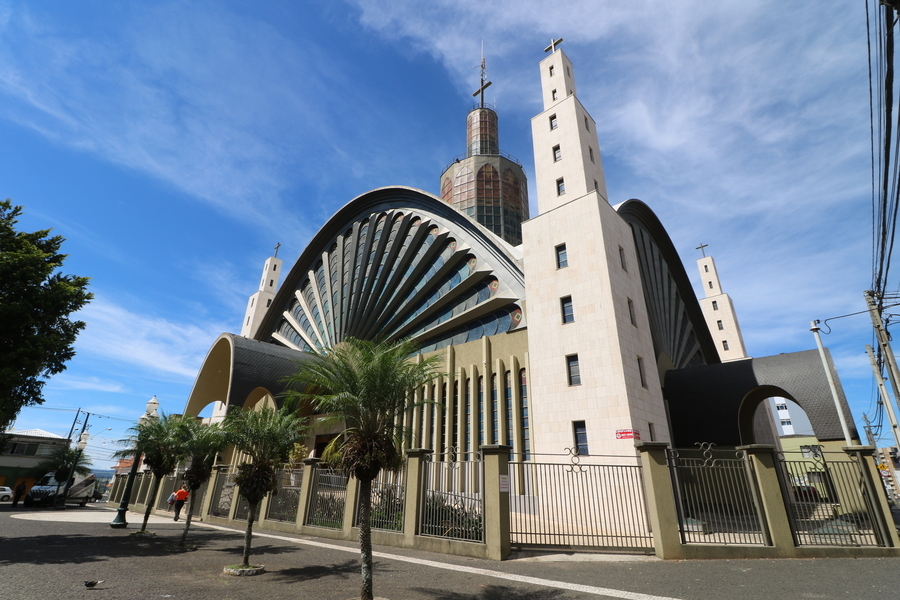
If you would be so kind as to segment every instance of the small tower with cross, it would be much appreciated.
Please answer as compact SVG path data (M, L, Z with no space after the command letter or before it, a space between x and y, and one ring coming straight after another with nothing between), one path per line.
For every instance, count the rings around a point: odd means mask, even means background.
M258 290L249 298L242 325L240 335L244 337L253 337L257 329L273 300L277 291L280 279L282 267L282 260L276 257L281 244L277 242L273 255L266 259L263 270Z
M712 336L716 342L720 359L724 362L747 358L747 353L733 303L729 295L723 292L721 284L713 257L705 255L705 249L709 245L701 243L696 249L701 251L702 257L697 262L705 297L698 299L706 322Z
M467 149L465 154L455 158L441 175L441 198L456 209L476 221L513 246L517 246L522 243L521 225L529 216L526 176L520 163L514 158L501 152L499 144L499 132L497 111L485 101L485 90L493 83L487 79L487 67L482 49L480 87L472 94L479 102L469 111L467 118Z

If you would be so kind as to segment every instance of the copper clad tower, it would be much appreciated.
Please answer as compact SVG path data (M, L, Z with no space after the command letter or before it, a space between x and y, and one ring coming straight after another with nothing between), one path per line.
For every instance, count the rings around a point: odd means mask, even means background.
M515 247L522 243L521 223L529 218L526 176L518 160L500 150L497 112L484 101L484 90L492 83L485 80L486 70L485 62L482 57L481 86L472 96L480 96L480 101L467 115L467 152L457 157L441 176L441 198L456 209L473 219Z

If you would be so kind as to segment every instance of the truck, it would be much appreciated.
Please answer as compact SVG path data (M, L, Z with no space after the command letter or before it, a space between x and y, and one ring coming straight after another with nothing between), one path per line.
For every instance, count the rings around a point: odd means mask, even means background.
M55 471L51 471L43 476L27 493L24 499L25 506L41 505L48 506L54 505L58 494L62 495L65 490L65 482L58 482L55 478ZM76 503L83 507L92 499L96 484L96 476L92 473L86 476L75 474L74 481L70 487L66 501L68 503Z

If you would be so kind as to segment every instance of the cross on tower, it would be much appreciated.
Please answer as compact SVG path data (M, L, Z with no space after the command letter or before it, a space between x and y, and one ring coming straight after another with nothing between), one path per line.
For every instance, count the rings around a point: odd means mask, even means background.
M480 107L484 109L484 90L493 83L490 81L485 81L486 73L486 61L484 57L483 50L483 43L482 46L482 56L480 68L481 68L481 77L480 81L481 85L479 89L473 93L473 97L481 95L480 100Z
M563 38L559 38L555 40L554 41L551 37L551 42L549 46L544 49L544 52L549 52L554 53L556 49L556 46L562 43L563 42Z
M277 254L279 249L281 245L280 243L281 242L277 243L274 249L274 257L277 257Z
M704 258L705 256L705 247L709 247L708 246L707 244L700 243L702 244L694 249L700 249L703 255Z

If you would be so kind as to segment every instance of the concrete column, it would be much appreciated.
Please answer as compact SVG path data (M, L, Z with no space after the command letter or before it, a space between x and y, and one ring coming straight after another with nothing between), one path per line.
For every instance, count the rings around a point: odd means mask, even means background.
M656 555L663 559L679 559L684 557L675 502L675 496L666 455L668 442L635 442L635 447L640 453L647 502Z
M321 461L319 458L306 458L302 460L304 467L302 477L300 498L298 504L298 513L296 521L296 526L300 528L306 525L308 511L311 503L312 493L312 484L317 466Z
M482 445L480 449L483 457L484 475L483 502L484 540L487 547L487 558L493 560L503 560L509 555L511 546L510 541L510 522L509 493L510 485L508 471L508 458L511 448L506 445Z
M900 538L894 525L886 495L874 457L875 446L849 446L842 449L851 457L855 457L860 467L860 475L866 492L871 500L871 506L874 513L873 517L875 521L873 525L885 547L900 547Z
M754 482L756 495L755 500L760 513L764 537L768 545L776 547L778 556L795 556L795 542L784 497L778 476L774 453L775 445L753 444L752 445L738 446L735 450L745 452L753 468Z
M408 449L405 454L407 458L406 466L405 491L403 526L404 546L413 547L418 530L420 508L423 502L422 486L422 463L425 456L433 453L430 449Z
M199 514L193 516L199 519L203 520L207 518L209 513L209 508L212 502L216 483L222 472L219 468L213 467L209 479L206 484L206 489L199 507L198 506Z
M353 476L348 477L343 518L343 524L342 528L344 534L347 539L352 539L352 530L356 525L354 520L358 499L359 481Z

